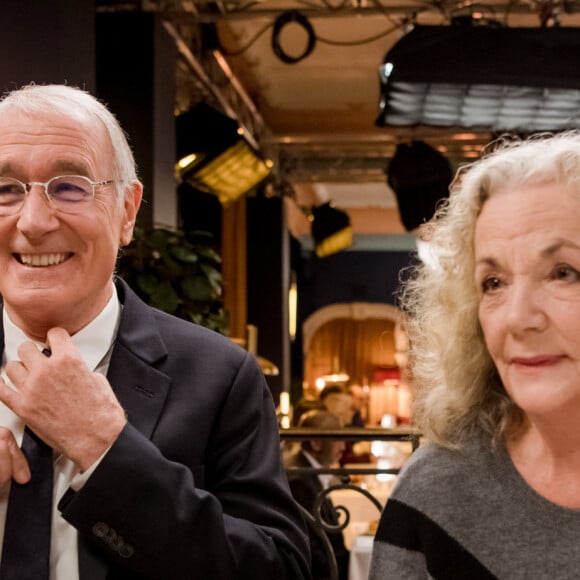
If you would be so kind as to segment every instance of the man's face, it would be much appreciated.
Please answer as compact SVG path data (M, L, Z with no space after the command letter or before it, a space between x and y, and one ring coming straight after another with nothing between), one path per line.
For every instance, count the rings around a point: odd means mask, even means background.
M324 400L324 405L328 411L341 419L343 425L350 425L354 414L352 395L348 393L331 393Z
M30 336L42 339L49 328L60 325L73 334L97 316L112 294L111 280L119 245L129 243L140 198L141 189L137 186L120 207L116 200L116 183L95 188L95 201L82 213L73 215L59 212L50 205L41 186L33 186L18 214L0 218L0 290L8 313L14 322L21 326ZM15 110L10 110L2 115L0 122L0 176L16 178L25 183L33 181L44 182L58 175L83 175L94 181L114 179L112 148L107 133L101 123L79 112L72 118L59 113L41 113L26 115Z
M322 439L311 442L315 453L314 454L316 458L322 466L326 467L333 466L338 466L341 457L345 449L345 441L338 441Z

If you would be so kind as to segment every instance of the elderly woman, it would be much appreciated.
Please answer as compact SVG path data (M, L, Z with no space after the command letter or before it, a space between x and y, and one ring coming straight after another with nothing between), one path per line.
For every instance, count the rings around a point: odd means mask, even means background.
M429 442L419 448L407 463L382 515L375 540L370 579L574 579L580 576L580 133L568 133L516 142L500 142L493 152L460 173L452 186L449 201L426 229L436 263L418 265L402 293L402 304L408 316L411 367L416 387L414 420Z

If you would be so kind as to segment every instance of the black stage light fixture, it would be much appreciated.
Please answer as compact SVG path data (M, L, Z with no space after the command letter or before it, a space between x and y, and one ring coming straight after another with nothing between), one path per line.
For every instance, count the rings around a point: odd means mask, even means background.
M206 103L200 102L186 112L179 115L176 120L176 149L177 157L176 172L181 178L199 190L216 195L223 205L227 205L246 193L260 183L269 175L271 165L249 144L237 122Z
M353 245L353 236L351 224L348 214L334 207L331 202L327 202L321 205L313 207L311 211L311 217L312 221L311 232L314 242L316 255L319 257L324 257Z
M413 230L432 218L439 202L449 196L449 188L453 175L451 164L441 153L423 141L414 141L399 144L386 170L388 184L394 192L397 200L400 218L407 231Z
M417 25L396 43L386 55L380 70L380 113L376 121L377 126L412 126L421 125L503 131L556 131L580 127L580 29L566 27L536 28L512 28L492 26L456 24L448 26Z

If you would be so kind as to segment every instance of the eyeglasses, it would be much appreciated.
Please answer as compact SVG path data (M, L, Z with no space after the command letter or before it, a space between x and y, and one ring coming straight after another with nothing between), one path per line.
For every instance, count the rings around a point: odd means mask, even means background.
M82 213L90 207L94 199L95 187L113 184L114 180L99 181L95 182L84 176L56 176L45 182L32 181L28 183L24 183L14 178L0 177L0 217L14 215L20 211L28 194L33 186L43 186L45 196L52 207L59 211L70 214L77 214Z

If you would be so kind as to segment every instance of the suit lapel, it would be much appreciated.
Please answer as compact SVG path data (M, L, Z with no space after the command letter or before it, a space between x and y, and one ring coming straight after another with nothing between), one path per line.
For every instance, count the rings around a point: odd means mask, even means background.
M107 375L117 397L127 414L129 422L150 439L164 404L171 381L169 377L154 366L167 357L167 349L157 329L157 325L152 311L122 282L118 280L117 287L123 307L117 338L113 350Z
M116 285L123 308L118 332L111 356L107 377L117 397L127 414L129 422L147 437L151 437L165 402L171 379L153 366L167 357L167 350L158 332L157 327L152 311L137 298L124 282L118 280ZM100 557L91 542L79 536L78 544L80 580L105 580L108 570L106 562Z

